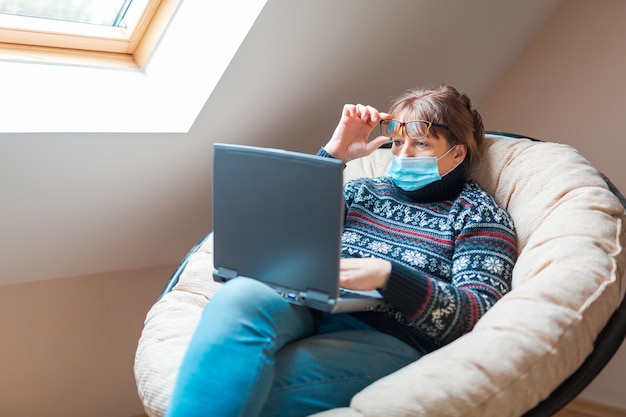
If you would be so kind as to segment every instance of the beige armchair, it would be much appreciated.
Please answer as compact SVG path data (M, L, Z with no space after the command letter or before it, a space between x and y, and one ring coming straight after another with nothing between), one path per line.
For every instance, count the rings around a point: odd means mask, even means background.
M320 417L407 416L459 416L502 417L523 415L545 399L565 380L580 367L594 349L594 342L623 299L622 277L626 263L624 206L607 185L602 175L574 149L566 145L511 138L491 134L483 145L484 156L473 165L471 176L509 210L516 224L519 242L519 258L513 273L513 290L497 303L478 323L472 332L369 386L354 397L349 407L327 411L316 415ZM187 257L162 295L148 313L136 353L135 372L139 395L149 416L161 416L166 409L181 360L204 306L219 287L212 279L212 237L210 233ZM345 170L345 178L384 175L390 156L389 150L380 149L370 156L350 163Z

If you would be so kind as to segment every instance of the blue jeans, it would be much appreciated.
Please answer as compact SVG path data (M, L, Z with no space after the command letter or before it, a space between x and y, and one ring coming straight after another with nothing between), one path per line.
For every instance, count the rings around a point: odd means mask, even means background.
M287 302L269 287L252 279L238 278L228 282L213 297L206 307L183 360L175 386L167 417L216 416L224 417L237 416L248 417L257 416L286 417L305 416L336 407L348 406L352 396L373 382L418 359L422 355L400 340L379 331L347 314L329 314L317 312Z

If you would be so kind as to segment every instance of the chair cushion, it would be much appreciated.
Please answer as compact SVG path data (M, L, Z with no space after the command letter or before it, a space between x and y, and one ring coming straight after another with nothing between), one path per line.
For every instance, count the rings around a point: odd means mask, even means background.
M494 136L487 138L482 147L483 157L472 165L471 176L509 210L517 227L519 258L513 273L513 290L497 303L478 323L472 332L371 385L355 396L349 408L337 409L318 414L330 417L383 415L390 416L518 416L543 399L580 365L593 348L593 342L620 301L620 281L625 265L623 207L608 189L601 175L573 148L560 144L506 139ZM135 371L139 394L149 415L158 417L164 413L185 349L204 306L219 285L212 281L212 239L208 239L190 259L175 288L154 305L147 316L136 354ZM381 149L368 157L348 163L344 178L384 175L390 159L390 150Z

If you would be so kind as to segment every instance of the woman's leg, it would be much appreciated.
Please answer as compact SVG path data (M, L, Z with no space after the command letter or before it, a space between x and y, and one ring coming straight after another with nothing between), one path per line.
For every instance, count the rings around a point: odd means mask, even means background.
M274 382L266 404L261 415L265 417L287 417L306 416L329 409L348 406L352 397L371 383L419 359L423 354L396 338L378 331L366 325L350 322L353 318L346 320L349 315L339 315L326 324L322 323L320 330L332 332L320 334L290 343L277 354L276 361ZM332 331L343 325L345 330Z
M183 360L175 386L167 416L224 416L257 416L266 400L274 378L274 355L284 344L314 333L314 321L311 311L307 308L295 306L287 302L272 289L257 281L245 278L237 278L224 285L208 303Z

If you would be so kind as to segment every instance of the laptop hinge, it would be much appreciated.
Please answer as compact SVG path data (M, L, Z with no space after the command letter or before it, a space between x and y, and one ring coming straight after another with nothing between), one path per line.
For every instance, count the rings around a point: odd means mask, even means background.
M225 282L238 276L238 271L236 270L231 269L223 267L218 267L218 268L214 270L213 275L215 281L220 282Z
M328 294L318 291L310 289L306 289L308 290L304 293L304 304L310 307L322 309L322 310L327 309L329 302L330 298Z
M310 289L307 289L304 295L305 295L306 299L310 299L317 302L327 302L330 297L327 293L325 293Z

